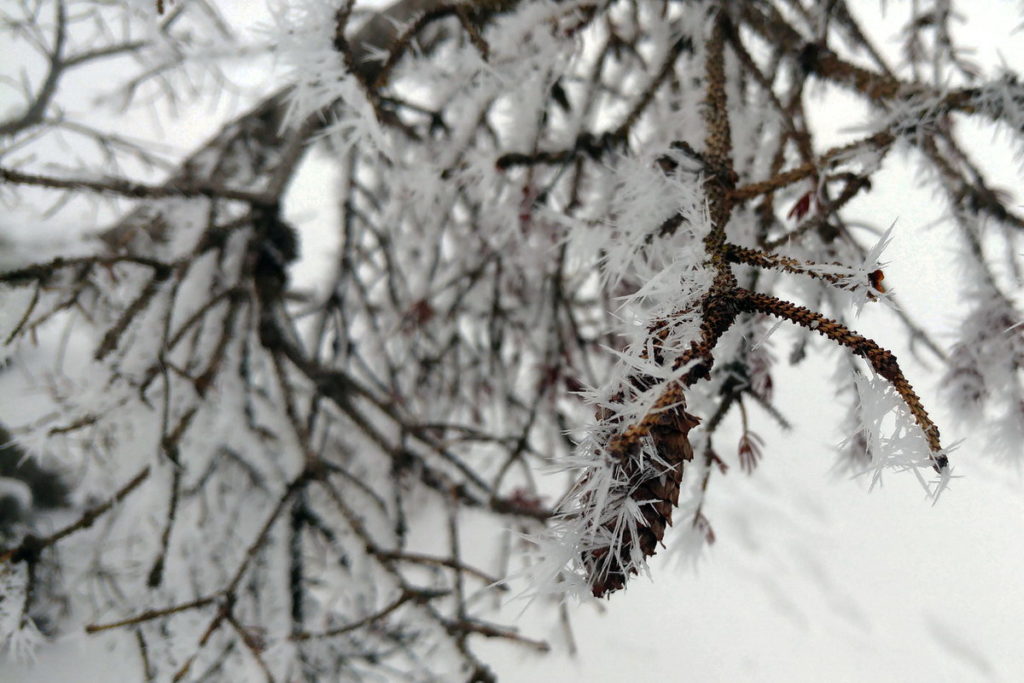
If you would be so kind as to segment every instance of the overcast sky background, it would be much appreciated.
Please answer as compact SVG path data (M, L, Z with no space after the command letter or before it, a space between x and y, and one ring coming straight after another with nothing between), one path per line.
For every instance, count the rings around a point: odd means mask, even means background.
M948 440L967 437L952 457L958 476L936 506L926 499L913 475L889 474L881 489L831 473L843 410L834 403L830 380L838 359L835 352L819 353L799 367L777 366L776 393L797 429L785 435L760 418L755 430L766 439L765 458L752 477L734 469L712 485L706 510L719 539L695 565L664 552L652 561L652 581L640 578L609 600L570 609L579 653L574 659L560 653L539 656L504 644L480 643L479 653L493 663L502 681L568 680L615 681L642 678L697 681L1024 681L1024 482L1019 471L991 459L982 440L959 428L937 398L938 371L920 366L897 342L901 334L887 314L870 305L854 327L893 347ZM895 222L894 240L886 253L886 281L913 317L948 343L957 308L958 272L947 225L935 223L944 209L941 199L915 188L914 168L890 157L867 199L855 202L851 209L881 228ZM91 681L132 679L133 643L71 636L42 652L35 669L0 660L0 679ZM960 4L971 9L958 33L962 43L978 47L975 59L986 66L1002 62L1024 73L1023 16L1018 3L993 1ZM336 212L322 200L332 189L333 170L313 156L289 200L288 211L312 236L330 234ZM1015 203L1022 203L1021 163L992 129L977 129L969 145L991 171L992 184L1016 192ZM245 108L246 96L199 110L190 120L164 124L164 138L184 151L207 136L231 113ZM889 2L886 16L874 0L851 2L880 39L896 35L908 3ZM835 132L817 142L823 147L842 137L842 129L858 112L841 96L814 112L824 129ZM531 608L519 620L525 634L564 645L561 629L546 610ZM261 0L217 2L235 16L258 19L265 9ZM330 244L307 249L306 277L329 265ZM244 83L266 81L258 64L239 65L236 78ZM780 361L788 355L791 339L784 327L771 339ZM17 395L0 394L0 415L19 409ZM30 229L10 214L0 225L31 235ZM143 116L134 124L151 136L153 121ZM514 617L524 605L515 602L507 610Z

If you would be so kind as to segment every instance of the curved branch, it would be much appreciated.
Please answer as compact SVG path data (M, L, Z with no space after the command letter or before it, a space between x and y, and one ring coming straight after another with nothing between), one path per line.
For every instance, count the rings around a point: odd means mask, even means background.
M67 30L67 14L64 0L58 0L56 8L56 33L52 50L49 56L49 63L47 75L39 91L25 112L19 117L0 123L0 137L13 135L24 129L37 124L42 120L46 110L57 91L58 82L68 65L63 59Z

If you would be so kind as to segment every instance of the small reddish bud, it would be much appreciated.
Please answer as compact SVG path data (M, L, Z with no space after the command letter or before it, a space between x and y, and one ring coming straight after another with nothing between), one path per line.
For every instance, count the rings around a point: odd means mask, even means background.
M801 220L809 213L814 195L814 191L809 191L799 198L787 214L787 219Z
M885 276L881 269L877 269L869 274L869 282L872 288L880 293L884 293L886 290L882 282Z

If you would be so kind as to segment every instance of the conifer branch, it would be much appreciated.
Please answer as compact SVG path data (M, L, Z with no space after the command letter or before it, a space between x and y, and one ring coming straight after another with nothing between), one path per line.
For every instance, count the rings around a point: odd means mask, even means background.
M940 473L948 467L948 458L944 453L941 445L939 429L930 418L917 395L903 373L894 354L880 346L872 340L860 335L841 324L809 309L771 296L754 292L738 291L736 297L736 304L742 310L757 312L779 317L811 330L850 350L855 354L867 360L876 373L888 380L907 406L926 438L933 455L933 466Z

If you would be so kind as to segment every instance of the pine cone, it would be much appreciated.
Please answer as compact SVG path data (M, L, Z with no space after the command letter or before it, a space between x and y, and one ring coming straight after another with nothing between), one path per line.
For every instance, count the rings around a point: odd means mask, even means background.
M641 520L636 520L635 531L624 526L620 515L615 515L602 526L614 540L610 544L585 551L582 559L590 578L593 595L600 597L624 587L628 575L638 571L635 555L637 547L645 558L653 555L672 521L672 513L678 502L684 461L693 460L693 451L688 439L688 431L700 423L698 418L686 412L681 389L677 386L667 389L650 413L640 422L610 440L607 449L613 460L613 481L622 482L610 492L610 500L615 501L633 499L639 508Z

